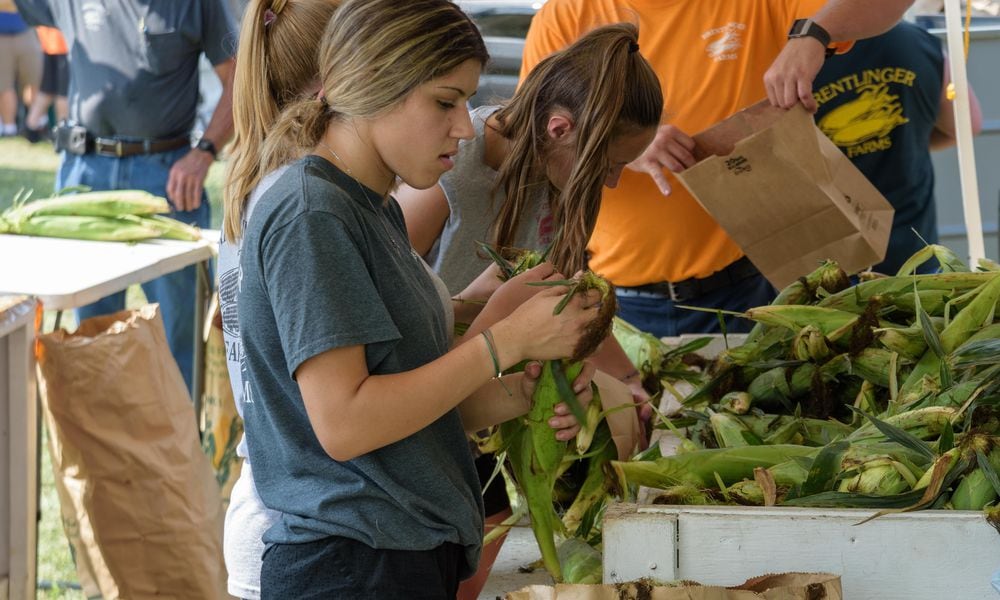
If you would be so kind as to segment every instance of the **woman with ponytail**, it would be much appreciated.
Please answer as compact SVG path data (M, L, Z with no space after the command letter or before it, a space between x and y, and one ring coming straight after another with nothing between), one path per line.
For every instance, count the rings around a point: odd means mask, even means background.
M472 306L480 306L490 292L484 281L496 281L495 274L481 273L489 261L478 252L477 242L484 241L497 246L537 249L551 247L548 258L561 272L573 272L586 267L585 249L595 222L603 186L614 187L625 165L639 156L655 135L664 108L658 79L638 50L638 29L632 24L616 24L594 30L569 47L548 57L529 74L512 99L503 106L482 106L470 112L476 137L462 143L453 169L443 175L438 185L421 191L403 186L397 194L412 244L446 283L451 293ZM637 404L648 400L637 371L616 343L607 343L594 358L595 365L628 385ZM496 479L484 492L488 527L502 521L511 514L502 482ZM463 583L460 599L476 599L490 570L482 567L476 577ZM489 481L496 465L490 454L476 459L482 481ZM501 548L502 538L483 551L483 564L489 567ZM484 289L482 295L469 295L469 289ZM643 407L641 415L647 417L649 408Z
M287 168L280 167L268 173L260 169L260 152L268 132L284 108L294 101L316 95L319 89L317 51L327 24L339 4L339 0L252 0L245 11L241 29L234 80L233 116L235 135L230 147L224 192L224 224L219 255L219 290L228 368L237 413L243 415L244 382L241 367L242 341L237 320L240 240L258 198ZM266 508L257 496L244 437L237 446L237 455L244 460L240 475L231 492L225 521L224 551L228 577L228 592L235 597L252 600L260 599L260 567L264 545L261 539L264 532L277 522L279 514Z
M410 247L398 203L389 195L399 179L417 190L431 187L452 165L459 141L474 135L464 103L473 94L487 53L474 24L448 0L348 0L339 8L322 37L318 58L320 93L286 108L269 132L260 154L259 174L289 165L258 200L241 236L238 316L242 338L243 408L253 480L262 503L279 516L267 531L260 578L262 598L452 598L460 581L476 570L483 532L482 498L464 433L526 412L538 373L537 363L499 382L499 372L527 358L542 359L569 356L595 312L597 294L575 297L558 316L552 312L566 290L548 287L476 337L451 350L448 293ZM550 422L559 439L570 439L579 427L564 405ZM590 367L574 382L583 403L589 400ZM539 278L560 277L549 264ZM491 421L472 419L488 407Z

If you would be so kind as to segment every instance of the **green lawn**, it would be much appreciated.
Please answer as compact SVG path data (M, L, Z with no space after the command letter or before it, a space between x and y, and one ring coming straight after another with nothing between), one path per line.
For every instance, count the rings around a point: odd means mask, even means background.
M54 487L49 452L43 441L42 456L41 508L42 518L39 525L38 550L38 579L46 589L39 589L38 598L83 599L83 594L79 590L60 588L60 583L75 582L77 578L67 542L62 529L58 500ZM19 190L34 190L33 198L44 197L53 191L54 175L58 165L58 158L49 143L31 144L20 138L0 138L0 211L8 207ZM212 226L217 228L221 222L221 186L224 166L219 162L210 170L207 187L212 208ZM134 286L128 290L127 301L130 306L137 306L145 302L140 286ZM64 317L63 326L74 328L75 322L70 313ZM51 330L54 323L54 315L46 313L45 328Z

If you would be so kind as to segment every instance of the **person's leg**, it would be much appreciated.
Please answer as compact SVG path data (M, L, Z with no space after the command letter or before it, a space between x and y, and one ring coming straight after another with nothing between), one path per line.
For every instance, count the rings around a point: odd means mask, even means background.
M21 89L21 99L25 107L30 107L33 103L42 76L43 54L37 36L33 30L29 29L16 36L17 66L16 76Z
M16 134L17 95L14 87L0 91L0 137L7 136L11 136Z
M17 104L17 97L15 87L15 49L14 36L6 35L0 35L0 136L9 135L4 131L8 124L14 125L16 116Z
M194 265L181 270L144 283L142 287L149 302L159 303L168 343L189 390L193 377L193 354L196 326L194 322L197 269ZM177 151L145 156L139 156L128 159L128 169L124 169L116 187L120 189L132 188L145 190L156 195L166 197L166 187L170 166L189 150L183 148ZM201 207L193 211L174 211L167 215L182 222L207 229L211 223L210 208L207 196L203 191Z

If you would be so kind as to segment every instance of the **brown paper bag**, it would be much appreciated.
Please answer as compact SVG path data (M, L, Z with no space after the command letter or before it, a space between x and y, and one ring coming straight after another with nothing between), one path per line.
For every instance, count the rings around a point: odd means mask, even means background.
M226 598L226 576L221 549L223 514L213 472L200 446L195 416L184 381L169 351L157 305L148 305L141 309L85 320L74 334L60 331L38 337L36 349L43 393L43 408L50 435L56 481L60 481L63 512L83 584L97 587L104 598Z
M884 197L815 125L812 117L800 104L790 110L773 107L764 100L695 135L697 163L677 176L708 213L719 223L769 281L779 289L815 269L822 260L834 259L849 273L857 272L884 259L894 211Z
M207 324L204 357L204 386L202 398L200 421L202 447L214 470L224 508L228 507L232 489L238 479L243 461L236 453L237 446L243 434L243 423L236 410L228 369L222 327L222 317L217 298L213 302L210 320Z
M839 576L821 573L785 573L754 578L738 586L731 587L703 586L693 582L686 582L677 586L660 586L641 581L618 584L591 585L559 584L554 587L534 585L506 594L506 600L843 600Z

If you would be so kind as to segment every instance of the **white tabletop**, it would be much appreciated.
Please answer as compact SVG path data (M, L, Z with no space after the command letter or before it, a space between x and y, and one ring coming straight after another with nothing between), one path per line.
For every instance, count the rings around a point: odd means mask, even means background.
M104 242L12 235L0 235L0 293L23 294L37 297L47 310L64 310L79 307L95 301L109 294L124 290L130 285L147 281L209 259L213 256L212 235L216 240L219 233L207 230L203 232L204 241L196 242L169 240L152 240L136 243Z

